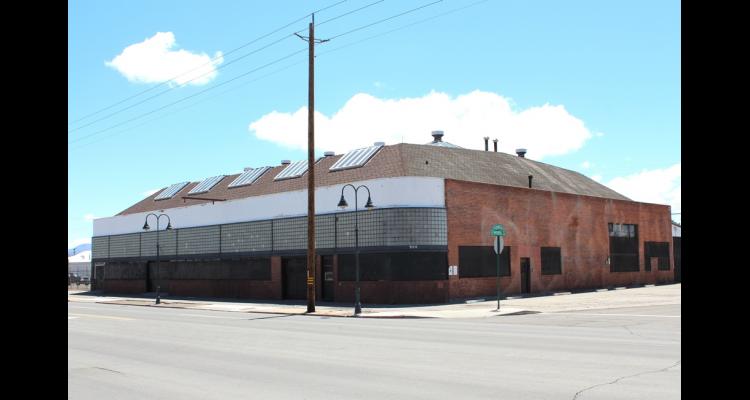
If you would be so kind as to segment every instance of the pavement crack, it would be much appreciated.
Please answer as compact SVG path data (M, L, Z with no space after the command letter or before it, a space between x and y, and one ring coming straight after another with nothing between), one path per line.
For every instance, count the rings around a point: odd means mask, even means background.
M631 375L629 375L617 378L609 382L602 383L590 386L581 390L576 392L572 400L576 400L583 392L593 389L597 387L607 385L614 384L618 382L623 379L630 378L646 374L653 373L663 372L668 370L677 366L682 362L679 359L677 362L667 367L655 370L646 371Z
M123 372L106 368L100 367L92 367L92 368L106 371L121 374L123 374Z

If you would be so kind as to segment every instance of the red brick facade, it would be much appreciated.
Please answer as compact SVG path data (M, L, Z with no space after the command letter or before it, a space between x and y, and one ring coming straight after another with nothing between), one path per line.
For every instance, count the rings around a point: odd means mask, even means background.
M521 292L521 257L529 258L531 266L530 281L531 293L538 293L639 284L665 283L674 281L674 260L670 256L670 270L663 271L654 266L646 272L644 262L644 241L667 242L672 246L670 210L668 206L532 189L446 179L445 186L448 244L447 252L448 266L458 265L459 276L449 276L447 280L413 281L364 281L360 283L362 304L440 303L466 298L496 296L496 277L462 278L459 260L459 246L492 246L494 237L489 234L493 224L503 224L506 230L505 245L511 247L511 275L500 279L502 295L515 295ZM200 296L263 299L283 299L282 256L271 256L271 280L211 280L203 279L162 281L162 292L177 296ZM639 272L611 272L607 260L610 255L608 223L634 224L638 225ZM541 265L541 247L557 247L561 248L562 274L543 276ZM354 303L355 282L338 280L338 256L333 256L334 301ZM146 291L146 279L110 280L104 282L103 290L114 293L141 293ZM318 254L316 273L316 300L322 300L323 275L321 258Z
M473 245L492 246L494 237L489 235L493 224L503 224L506 230L505 245L511 247L511 276L499 279L502 294L519 294L521 284L520 259L527 256L531 262L531 293L637 284L663 283L674 281L673 261L670 257L670 271L645 270L643 263L645 241L669 242L671 247L671 223L669 206L625 201L523 188L500 186L446 179L445 183L448 232L448 253L449 265L459 265L459 276L450 276L449 298L454 299L496 295L495 278L460 278L459 245ZM640 272L611 272L607 260L610 252L609 245L608 223L638 224ZM562 275L541 275L540 247L560 247L562 255Z

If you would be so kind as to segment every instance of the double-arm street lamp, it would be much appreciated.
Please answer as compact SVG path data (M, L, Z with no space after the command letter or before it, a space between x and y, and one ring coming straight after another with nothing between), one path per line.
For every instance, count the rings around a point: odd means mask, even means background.
M374 207L371 200L369 188L365 185L361 185L355 188L352 184L348 184L342 187L342 191L341 198L337 206L343 209L347 207L348 205L344 197L344 190L346 187L350 187L354 190L355 196L355 260L356 270L355 275L356 275L355 298L355 307L354 316L361 314L360 294L359 273L359 256L358 233L358 202L357 193L360 188L365 188L368 193L368 198L364 207L367 209L371 209Z
M157 215L153 213L149 213L146 217L145 224L144 222L143 230L148 231L150 228L148 224L148 218L153 215L156 219L157 229L156 251L157 263L156 278L155 280L157 285L156 290L156 297L155 304L160 304L160 291L159 278L160 256L159 233L159 221L161 217L166 217L168 222L165 230L171 230L171 220L167 214L161 214Z

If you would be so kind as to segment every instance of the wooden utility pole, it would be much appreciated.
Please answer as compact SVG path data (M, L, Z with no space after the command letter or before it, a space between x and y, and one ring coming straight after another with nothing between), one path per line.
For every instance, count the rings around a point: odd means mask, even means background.
M307 312L315 312L315 282L316 270L315 266L316 262L315 241L315 195L314 162L315 162L314 151L314 48L316 41L314 37L314 14L312 14L312 22L309 23L309 37L305 38L295 33L299 37L309 42L309 74L308 97L308 165L308 226L307 235L308 239L307 248ZM317 43L321 43L328 40L319 40Z

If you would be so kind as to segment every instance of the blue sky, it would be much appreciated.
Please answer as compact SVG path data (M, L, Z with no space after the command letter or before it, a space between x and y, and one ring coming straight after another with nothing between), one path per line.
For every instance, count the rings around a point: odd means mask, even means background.
M641 1L445 0L355 32L339 35L432 2L395 0L348 0L316 14L316 38L334 38L316 47L316 142L318 154L330 149L340 153L378 141L427 143L431 130L444 129L445 140L468 148L483 149L483 135L499 139L501 152L527 147L527 157L581 172L636 200L672 205L674 212L680 212L681 140L680 1ZM148 192L178 182L240 172L242 168L278 164L281 159L306 159L307 45L291 33L308 28L305 15L341 1L104 1L70 0L68 6L68 246L87 241L92 233L92 218L112 216L145 197ZM159 84L164 84L96 115L88 115ZM222 83L298 51L303 51L228 83ZM229 52L295 21L299 21L235 52ZM163 91L161 95L119 111Z

